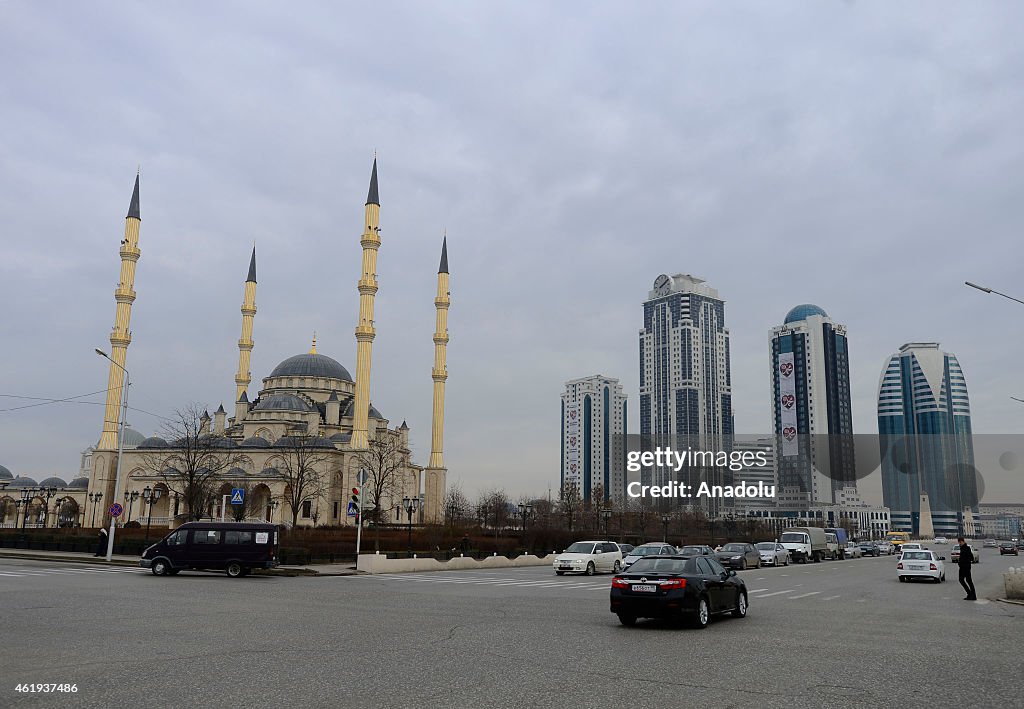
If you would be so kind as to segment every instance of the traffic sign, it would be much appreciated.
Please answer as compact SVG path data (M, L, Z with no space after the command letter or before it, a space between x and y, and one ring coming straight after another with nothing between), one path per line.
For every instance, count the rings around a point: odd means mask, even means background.
M357 507L355 503L350 501L348 505L347 516L354 517L358 516Z
M230 504L235 505L240 505L244 504L244 495L245 493L244 488L232 488Z
M365 469L360 469L357 473L356 478L359 485L361 486L365 484L368 478L368 475Z
M124 510L123 506L119 503L115 503L109 508L109 512L112 517L118 517L122 514Z

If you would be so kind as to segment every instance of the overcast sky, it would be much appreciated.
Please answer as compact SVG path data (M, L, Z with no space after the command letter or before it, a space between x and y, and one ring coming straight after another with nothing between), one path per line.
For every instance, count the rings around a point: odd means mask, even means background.
M259 276L250 397L279 360L307 351L315 329L320 350L353 371L363 205L374 151L378 151L382 226L371 399L395 426L407 419L417 462L429 454L435 279L443 229L448 231L452 294L445 448L450 477L470 493L497 486L515 496L558 488L559 398L565 380L596 373L620 378L630 399L630 431L638 431L638 336L644 299L658 273L688 272L706 279L728 302L737 432L760 433L770 430L769 332L795 303L814 302L849 329L855 432L876 433L876 383L888 357L907 341L937 341L957 355L967 378L975 432L1018 433L1024 423L1024 351L1024 306L962 286L969 279L1024 298L1021 276L1024 154L1024 6L1011 3L470 3L0 2L0 287L1 394L58 398L103 390L108 368L92 349L109 347L124 221L136 168L141 165L141 239L129 360L132 406L162 416L193 402L232 411L243 283L255 241ZM98 439L103 407L71 403L0 412L0 462L19 475L74 477L80 451ZM987 498L1024 502L1024 476L987 480ZM161 427L158 417L132 410L128 423L148 435ZM877 480L864 483L865 497L880 502ZM4 396L0 409L33 403Z

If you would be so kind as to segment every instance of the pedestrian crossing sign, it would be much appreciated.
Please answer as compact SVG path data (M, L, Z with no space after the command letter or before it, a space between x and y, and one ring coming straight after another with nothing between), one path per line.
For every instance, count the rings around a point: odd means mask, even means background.
M231 499L230 501L232 505L240 505L244 504L244 488L233 488L231 494Z
M347 516L352 517L358 516L358 512L357 507L355 503L350 501L348 505L347 512Z

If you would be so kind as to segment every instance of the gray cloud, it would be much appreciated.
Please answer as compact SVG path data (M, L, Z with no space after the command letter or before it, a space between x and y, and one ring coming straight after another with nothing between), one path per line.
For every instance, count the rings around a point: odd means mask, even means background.
M0 393L58 397L103 389L107 371L91 349L107 346L123 218L136 165L142 164L142 234L129 360L133 406L163 414L192 400L230 408L248 250L257 243L260 277L252 370L256 380L319 334L319 349L352 367L361 212L373 149L379 150L383 235L372 399L395 423L407 418L421 462L429 444L434 279L442 229L448 228L453 288L446 447L451 476L470 490L499 485L514 493L543 492L558 480L558 395L565 379L598 372L623 379L636 427L637 345L642 300L658 272L691 272L709 280L728 301L738 430L768 429L767 333L796 302L816 302L850 329L856 431L875 433L875 394L880 368L903 341L937 340L957 354L967 376L976 432L1016 433L1024 412L1007 394L1023 394L1019 306L962 287L965 278L1013 292L1018 279L1024 59L1015 33L1024 10L1003 4L818 4L784 10L776 6L660 3L557 8L538 3L342 6L309 3L296 12L272 4L60 5L13 2L0 5L1 106L0 184L2 339L5 351ZM26 475L67 474L100 430L100 407L71 403L0 414L0 463ZM987 482L989 494L1024 500L1021 478ZM136 412L130 422L149 433L159 421Z

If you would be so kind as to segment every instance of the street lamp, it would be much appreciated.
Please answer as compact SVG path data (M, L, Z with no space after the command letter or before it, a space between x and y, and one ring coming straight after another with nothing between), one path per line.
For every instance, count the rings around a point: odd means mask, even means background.
M604 533L607 537L609 533L610 520L614 511L610 507L606 507L601 510L601 514L604 524Z
M272 522L274 513L279 505L280 505L280 501L275 499L276 500L272 500L268 503L268 507L270 511L270 518L267 522Z
M984 286L978 285L968 281L964 281L965 285L988 294L995 294L1016 302L1019 303L1024 304L1024 300L1019 299Z
M117 500L121 493L121 467L123 455L124 429L127 410L128 391L130 387L130 376L128 370L112 359L104 352L97 348L95 352L115 365L125 374L125 382L121 392L122 406L122 412L119 425L118 446L118 456L115 477L115 487L112 499ZM116 518L112 514L108 538L106 559L108 562L112 561L116 523Z
M413 515L417 510L419 506L419 497L403 497L403 507L406 511L408 522L408 550L410 557L412 553L411 546L411 522Z
M56 494L58 488L54 487L45 488L41 487L38 490L40 497L44 497L43 504L42 527L46 529L46 520L48 513L49 500Z
M518 503L518 511L519 515L522 520L522 533L525 535L528 518L532 516L533 510L533 505L530 503Z
M663 541L667 544L667 534L669 522L671 521L671 516L668 514L661 514L661 520L663 527Z
M125 527L131 520L131 512L134 501L139 498L140 494L138 491L130 491L132 492L125 491L124 496L125 502L129 504L127 517L125 523Z
M29 488L21 490L21 505L23 508L23 523L22 528L23 530L27 528L27 518L29 511L29 505L34 496L35 488Z
M96 511L103 496L103 492L87 493L87 497L92 506L92 513L91 526L95 528L95 519Z
M148 486L146 486L143 491L142 495L143 501L148 507L148 511L146 533L144 543L148 545L148 538L150 530L152 511L153 504L160 499L162 495L162 489L158 488L152 489Z

